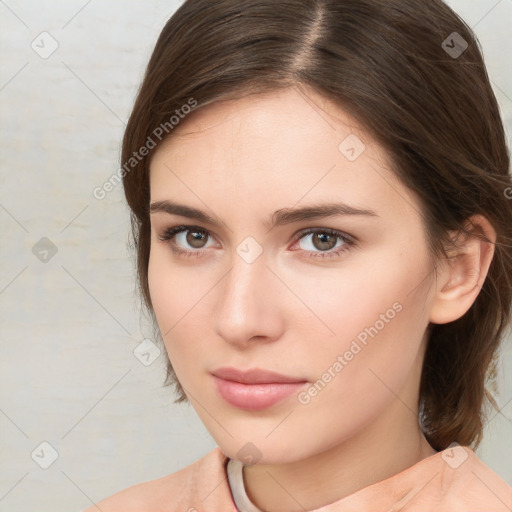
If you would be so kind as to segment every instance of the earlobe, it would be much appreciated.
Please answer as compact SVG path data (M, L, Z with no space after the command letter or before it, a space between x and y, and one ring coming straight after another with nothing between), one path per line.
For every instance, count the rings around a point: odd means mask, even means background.
M496 240L496 232L487 219L480 215L475 215L468 220L468 231L472 234L460 233L452 233L458 235L457 242L457 248L451 248L447 253L447 258L441 262L437 270L437 277L435 295L432 301L429 320L435 324L442 324L454 321L462 317L470 308L480 292L488 272L494 253L494 244Z

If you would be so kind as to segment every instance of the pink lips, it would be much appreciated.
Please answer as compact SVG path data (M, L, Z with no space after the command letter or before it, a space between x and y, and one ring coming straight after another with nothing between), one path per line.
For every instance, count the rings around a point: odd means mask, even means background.
M220 368L210 373L213 377L218 391L222 398L231 405L238 408L251 411L261 410L269 407L283 400L299 390L308 381L288 377L277 373L259 369L252 369L245 371L238 370L234 368Z

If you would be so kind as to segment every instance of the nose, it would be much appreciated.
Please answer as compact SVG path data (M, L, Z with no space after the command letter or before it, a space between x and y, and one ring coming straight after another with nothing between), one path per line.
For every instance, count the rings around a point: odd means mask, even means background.
M285 320L282 308L284 304L281 300L280 282L268 266L264 254L250 264L244 261L238 254L234 254L231 268L224 277L217 288L218 299L213 318L215 332L228 343L240 349L252 348L255 343L268 343L276 340L281 337L285 327Z

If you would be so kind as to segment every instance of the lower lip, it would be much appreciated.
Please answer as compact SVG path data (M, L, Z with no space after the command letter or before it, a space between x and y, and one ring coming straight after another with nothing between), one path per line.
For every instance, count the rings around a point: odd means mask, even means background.
M270 407L282 401L291 395L298 392L306 383L305 382L289 383L246 384L230 381L213 376L218 391L222 398L231 405L238 408L250 411L262 410Z

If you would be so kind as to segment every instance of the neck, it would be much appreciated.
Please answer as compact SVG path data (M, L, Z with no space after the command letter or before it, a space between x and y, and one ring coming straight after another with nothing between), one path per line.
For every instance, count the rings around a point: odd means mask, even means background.
M246 491L249 498L258 508L267 512L302 512L319 508L339 500L359 490L397 474L436 452L428 443L422 433L418 422L417 393L413 396L396 396L381 415L373 422L348 439L326 451L292 463L248 466L244 468L244 478Z

